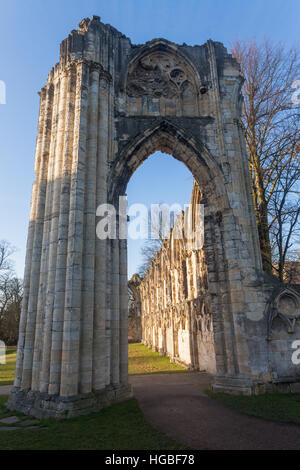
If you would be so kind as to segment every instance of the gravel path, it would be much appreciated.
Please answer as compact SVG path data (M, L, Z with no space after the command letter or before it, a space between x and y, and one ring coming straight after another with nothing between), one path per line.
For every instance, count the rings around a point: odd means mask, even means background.
M142 375L129 377L133 387L133 391L147 419L158 429L177 440L195 449L209 449L246 450L263 449L267 450L286 449L300 449L300 426L291 424L282 424L241 414L224 406L206 395L203 391L209 387L210 377L205 373L174 373L172 374Z

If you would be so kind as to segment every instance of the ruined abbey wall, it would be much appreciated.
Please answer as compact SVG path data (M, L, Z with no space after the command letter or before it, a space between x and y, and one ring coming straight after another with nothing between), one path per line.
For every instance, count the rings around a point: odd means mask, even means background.
M215 373L216 367L210 297L208 290L208 276L204 249L191 249L186 238L176 239L176 227L171 230L169 238L163 241L163 246L154 259L139 287L141 307L142 329L142 339L143 343L162 354L168 355L171 359L182 363L191 368ZM199 188L196 183L193 188L192 201L199 203L201 198ZM184 225L183 215L176 219L177 224Z
M128 321L128 342L140 342L142 338L142 333L141 310L141 303L139 286L141 281L141 279L138 274L134 274L128 283L129 294Z
M216 370L213 387L217 391L249 394L277 384L292 391L300 384L300 367L291 360L300 320L300 295L295 289L276 283L263 272L250 183L248 164L240 118L242 102L241 88L243 83L239 66L221 43L208 40L205 44L192 46L175 44L161 38L137 45L111 26L103 24L98 16L83 19L61 44L59 61L50 72L45 85L41 90L35 162L36 179L33 186L24 278L24 291L14 386L7 405L12 409L41 417L67 417L98 410L108 404L131 396L128 374L128 298L126 217L119 212L119 198L125 195L128 182L137 168L155 151L166 152L185 164L201 188L205 215L204 227L205 239L204 249L207 274L200 269L201 259L192 261L193 253L186 254L187 286L175 290L175 277L180 275L180 256L174 260L169 273L174 279L165 283L165 290L169 289L164 312L172 295L174 312L173 334L182 331L179 342L173 341L174 356L183 339L192 333L195 323L187 328L188 321L212 315L213 321ZM107 203L115 207L117 237L99 238L97 229ZM201 294L206 282L209 294L208 305ZM199 280L195 282L193 271L198 267ZM198 300L201 304L189 316ZM152 290L152 306L157 294Z

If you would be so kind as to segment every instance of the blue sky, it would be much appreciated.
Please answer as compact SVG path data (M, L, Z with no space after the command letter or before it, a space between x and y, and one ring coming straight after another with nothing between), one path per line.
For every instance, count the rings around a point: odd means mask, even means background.
M163 37L176 43L201 44L210 39L223 42L227 48L236 39L246 39L255 36L259 39L265 37L291 45L298 40L300 13L300 0L181 0L50 0L0 0L0 12L1 16L0 41L1 58L0 67L0 80L5 81L7 89L7 104L0 106L0 190L1 212L0 239L7 239L19 249L14 257L16 269L19 276L23 275L31 186L34 178L33 163L37 124L39 100L37 93L45 83L48 72L58 60L60 43L83 17L100 16L103 22L109 23L131 38L133 43L143 43L156 37ZM181 164L170 157L160 155L147 160L133 177L128 186L128 202L140 202L148 205L152 202L178 202L182 204L189 201L192 179L188 172ZM129 273L133 272L139 263L139 242L129 245L130 260ZM154 176L156 183L154 187L151 182Z

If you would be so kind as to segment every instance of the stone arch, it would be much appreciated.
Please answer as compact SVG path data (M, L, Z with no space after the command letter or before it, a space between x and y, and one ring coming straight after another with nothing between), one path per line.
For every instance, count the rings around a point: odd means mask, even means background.
M223 272L228 261L224 242L220 239L220 234L229 230L227 226L233 216L226 190L224 175L214 158L201 142L190 136L183 130L166 120L162 120L139 135L133 137L119 155L111 169L108 181L109 195L109 201L117 206L118 196L125 195L127 185L134 171L152 154L158 150L166 153L181 161L188 167L199 186L201 191L201 201L205 204L206 213L205 226L205 234L208 241L204 249L207 261L208 277L219 279L223 279L223 296L227 293L230 297L230 288L227 274ZM234 329L230 328L225 332L225 322L233 327L232 311L222 304L222 297L215 292L213 285L210 292L211 281L208 281L208 291L211 296L211 308L215 334L215 349L219 374L229 373L234 375L239 369L235 341ZM222 213L227 215L223 220ZM200 192L196 198L200 199ZM219 266L222 272L219 273Z
M207 263L207 280L214 323L216 358L215 390L252 394L262 384L269 384L272 380L266 343L267 318L265 307L275 288L273 282L263 274L252 198L247 157L240 123L241 79L239 66L221 43L210 41L198 46L177 45L159 38L142 45L135 45L124 35L94 16L91 20L85 18L61 44L60 60L49 73L46 85L40 92L40 108L35 161L36 180L33 187L24 279L24 297L21 316L15 382L9 401L9 408L40 416L65 417L97 410L109 403L130 396L127 359L128 337L128 288L125 239L101 239L96 236L97 206L115 202L124 193L132 172L155 150L166 152L186 164L201 188L201 201L206 205L205 232L205 252ZM173 304L169 324L178 323L176 309ZM288 371L290 358L286 357L282 367ZM292 371L294 379L299 380L299 375Z
M162 120L150 127L137 136L133 136L125 148L121 150L114 164L111 169L109 177L109 200L115 203L118 196L125 193L128 182L134 172L150 155L159 150L172 156L186 165L193 175L203 192L203 197L208 197L214 199L220 210L225 210L230 208L229 200L226 194L222 172L214 158L203 143L199 142L193 137L187 134L185 130L179 128L175 125L167 120Z

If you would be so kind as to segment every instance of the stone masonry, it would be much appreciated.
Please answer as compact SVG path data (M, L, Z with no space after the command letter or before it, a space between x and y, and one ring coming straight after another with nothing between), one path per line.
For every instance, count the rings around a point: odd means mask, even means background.
M139 286L141 281L140 276L135 273L128 282L128 288L130 292L129 300L128 317L128 342L140 342L142 338L141 306Z
M51 71L41 92L35 160L36 179L33 185L24 280L24 297L20 325L15 383L7 406L37 416L68 417L98 409L107 404L131 396L128 380L128 299L126 238L100 239L96 234L98 205L109 203L118 208L119 197L125 195L128 181L135 170L149 155L158 150L168 153L186 164L200 188L205 209L205 258L216 367L214 389L240 393L252 393L278 383L288 389L299 387L300 368L291 363L292 341L299 338L299 296L296 289L278 285L263 273L251 193L247 157L240 123L242 79L239 66L220 43L209 40L201 46L178 45L163 39L155 39L142 45L135 45L124 35L95 16L81 20L78 30L73 30L61 45L59 61Z
M137 287L140 301L142 332L142 340L144 344L177 362L181 363L193 369L216 373L216 366L210 294L208 288L208 276L204 249L191 249L189 239L185 237L179 238L176 234L184 234L184 222L183 213L176 217L175 226L171 229L169 237L163 241L162 246L153 260L146 274ZM194 183L191 201L191 206L201 203L202 196L198 184ZM195 220L193 220L193 231L195 228Z

